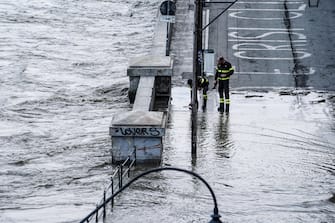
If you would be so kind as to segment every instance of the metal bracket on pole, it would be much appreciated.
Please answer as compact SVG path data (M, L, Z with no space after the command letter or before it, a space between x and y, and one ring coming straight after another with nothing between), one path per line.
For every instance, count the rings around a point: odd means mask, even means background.
M309 0L309 4L308 2L309 7L313 7L318 8L320 0Z

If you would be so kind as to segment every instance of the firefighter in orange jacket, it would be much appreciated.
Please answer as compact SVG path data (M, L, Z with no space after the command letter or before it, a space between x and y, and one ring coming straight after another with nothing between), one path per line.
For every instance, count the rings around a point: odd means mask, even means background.
M213 89L215 89L218 82L219 86L218 89L220 101L220 105L217 111L224 112L224 108L226 104L226 112L229 112L230 99L229 96L229 82L230 76L234 73L234 69L231 64L222 57L220 57L218 61L216 69L215 80Z

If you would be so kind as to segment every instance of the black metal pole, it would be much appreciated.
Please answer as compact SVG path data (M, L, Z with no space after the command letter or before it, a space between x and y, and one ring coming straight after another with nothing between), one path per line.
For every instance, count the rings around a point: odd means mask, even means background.
M193 67L192 90L192 127L191 125L192 131L192 155L196 155L197 145L197 112L198 108L197 95L197 77L202 75L201 74L201 70L202 50L202 21L203 9L202 0L196 0L195 2L194 23L194 38L193 61Z

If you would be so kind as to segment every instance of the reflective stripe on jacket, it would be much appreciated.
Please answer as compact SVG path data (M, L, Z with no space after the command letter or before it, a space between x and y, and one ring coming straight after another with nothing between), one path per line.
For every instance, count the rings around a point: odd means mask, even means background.
M230 76L234 73L234 69L229 62L225 61L224 63L219 65L216 67L216 71L215 80L229 80Z

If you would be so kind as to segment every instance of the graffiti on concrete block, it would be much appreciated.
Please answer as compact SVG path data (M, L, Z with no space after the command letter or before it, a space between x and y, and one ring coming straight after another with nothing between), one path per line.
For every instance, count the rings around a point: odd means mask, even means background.
M164 134L164 130L163 128L149 127L115 127L111 128L111 135L114 136L133 136L152 137L156 137L163 136Z

